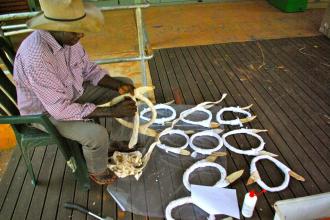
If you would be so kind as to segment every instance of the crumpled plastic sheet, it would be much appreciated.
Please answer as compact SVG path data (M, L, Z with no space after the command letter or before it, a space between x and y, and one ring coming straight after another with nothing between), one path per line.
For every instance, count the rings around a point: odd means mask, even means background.
M199 153L195 159L190 156L184 156L172 153L167 153L163 150L156 147L147 166L144 170L142 175L138 181L132 176L118 179L114 184L108 186L107 190L117 203L121 209L139 215L153 217L165 217L164 211L167 205L173 200L187 196L190 196L190 192L184 187L182 180L183 173L194 163L207 157ZM220 178L220 174L215 168L209 167L198 169L190 175L190 183L202 185L214 185ZM195 205L189 204L177 208L173 210L172 215L175 219L207 219L208 214ZM129 141L132 132L131 129L124 127L113 119L109 127L111 141ZM173 147L181 147L185 142L185 138L179 135L166 135L161 138L161 142ZM204 136L195 139L194 144L201 147L210 148L214 148L218 143L217 138ZM154 142L154 138L139 134L138 145L138 149L144 154L150 145ZM205 127L187 124L183 122L180 122L174 127L182 130L193 130L197 132L208 129ZM205 119L209 116L202 112L196 112L186 118L197 121ZM192 107L187 105L170 105L176 109L178 118L180 112ZM168 110L157 110L158 117L167 116L172 113ZM226 157L220 157L215 161L226 168ZM216 106L210 109L213 117L212 121L215 121L215 116L220 107ZM154 124L150 127L159 131L168 127ZM140 106L138 110L142 110L146 106ZM193 152L189 145L187 150ZM221 147L221 151L225 151L225 147ZM150 113L147 113L146 116L150 117ZM146 123L142 119L140 123Z

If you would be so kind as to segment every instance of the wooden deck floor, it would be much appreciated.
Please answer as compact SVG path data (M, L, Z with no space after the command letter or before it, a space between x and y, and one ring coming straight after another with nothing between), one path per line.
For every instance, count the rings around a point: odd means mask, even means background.
M303 183L292 179L288 188L278 193L267 193L259 198L254 219L271 219L274 213L272 204L278 200L316 194L330 191L330 143L329 139L330 105L329 93L330 61L330 40L320 37L297 38L240 43L236 43L169 49L156 51L155 58L149 63L153 81L156 88L155 94L157 102L165 102L174 99L189 104L195 104L208 100L218 100L223 93L229 93L223 104L229 106L245 106L253 103L252 112L258 116L248 127L267 129L269 133L262 135L266 143L266 150L279 155L279 159L307 180ZM72 201L88 207L95 212L107 216L113 216L117 219L145 219L145 217L119 212L115 203L106 192L106 188L94 185L89 192L82 192L78 188L60 153L54 145L43 148L37 148L32 155L34 170L38 174L39 186L33 188L19 153L16 149L0 186L0 219L61 219L86 219L85 215L62 208L63 202ZM244 193L249 189L259 189L257 185L246 187L250 158L232 153L227 157L229 173L245 167L246 173L232 187L238 190L239 201L241 206ZM279 184L284 178L272 163L263 162L257 166L263 179L271 185ZM230 141L246 148L255 142L244 136L235 136Z

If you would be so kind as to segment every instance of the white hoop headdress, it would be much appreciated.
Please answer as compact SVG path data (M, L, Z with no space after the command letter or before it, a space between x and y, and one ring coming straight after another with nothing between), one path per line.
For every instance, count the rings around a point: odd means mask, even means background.
M157 142L157 146L160 148L164 150L168 153L168 152L172 152L178 154L182 154L184 153L182 152L186 152L182 150L186 149L189 143L189 138L187 134L184 131L175 129L167 130L167 129L160 133L159 137L159 141ZM167 134L170 135L176 134L182 136L186 139L186 141L184 145L180 147L171 147L167 145L161 143L160 140L161 137L167 135ZM187 155L187 153L183 154L185 155ZM188 156L190 153L188 150L189 153Z
M208 155L209 155L216 151L220 150L223 145L223 141L219 135L212 130L204 130L206 131L199 132L194 134L190 137L189 144L191 148L195 151L193 154L196 152L201 154ZM198 147L193 143L195 138L196 138L201 136L210 136L215 138L218 140L218 144L215 148L209 149L205 149Z
M241 128L243 125L243 123L246 123L251 121L256 118L256 116L252 116L251 113L246 110L252 107L252 105L249 106L241 108L239 106L235 107L229 107L223 108L217 113L216 118L217 122L221 125L239 125ZM233 112L240 113L245 115L248 117L241 119L242 118L238 118L234 120L223 120L222 117L223 113L228 111Z
M190 192L191 186L189 182L189 175L196 169L200 167L205 167L209 166L217 168L221 174L221 179L213 186L218 187L225 187L236 180L242 175L244 170L241 170L233 173L229 176L227 178L226 174L226 170L220 165L216 163L205 160L202 160L195 163L190 167L187 169L183 176L183 182L186 188L187 188ZM166 218L168 220L174 220L174 219L171 214L173 209L177 207L182 205L191 203L196 205L198 205L193 202L192 197L184 197L173 201L169 203L165 210ZM215 219L215 216L211 214L210 213L208 219L211 220Z
M201 103L194 107L190 109L188 109L180 113L179 119L185 122L185 123L203 126L204 127L212 127L211 125L212 117L212 113L208 110L207 109L221 102L227 95L228 94L224 93L221 98L221 99L215 102L205 102ZM204 120L200 121L193 121L186 119L186 117L196 111L200 111L206 113L208 116L208 118Z
M244 129L239 129L230 131L222 135L222 137L224 144L229 150L234 152L238 154L242 154L252 156L263 155L278 156L276 155L271 153L263 150L265 143L261 136L256 133L262 132L266 132L268 130L250 129L246 129L242 128ZM259 146L257 148L253 148L250 150L241 150L236 148L229 144L226 140L227 137L235 134L247 134L256 137L260 142Z
M169 110L171 113L171 115L167 117L157 118L155 119L154 123L157 124L164 125L166 121L167 122L174 120L176 117L176 112L174 108L168 105L164 104L158 104L153 107L157 110L162 109L164 109ZM147 121L150 121L150 118L148 118L145 116L144 116L146 113L151 111L151 109L149 108L144 108L140 113L140 118Z
M172 210L177 207L187 204L194 204L192 197L184 197L170 202L166 208L165 213L166 220L175 220L172 216ZM215 216L210 214L209 215L208 220L215 220Z
M301 181L305 181L305 179L294 172L289 168L281 162L274 158L267 155L261 155L263 156L258 156L254 158L251 162L250 171L250 175L251 175L247 183L247 185L249 185L255 182L262 188L270 192L277 192L283 190L287 187L289 183L290 177L291 176ZM264 183L261 179L258 171L256 166L256 162L265 159L272 161L283 173L285 175L283 183L279 186L275 187L270 187Z
M236 180L242 175L244 170L241 170L233 173L229 176L227 178L227 173L225 169L220 164L213 162L212 162L205 160L200 160L202 161L198 161L191 166L184 172L183 179L183 183L187 190L190 191L191 189L191 185L189 182L189 177L192 172L199 168L208 167L213 167L217 169L220 173L221 175L220 180L216 182L213 186L216 187L221 188L225 187L229 185Z

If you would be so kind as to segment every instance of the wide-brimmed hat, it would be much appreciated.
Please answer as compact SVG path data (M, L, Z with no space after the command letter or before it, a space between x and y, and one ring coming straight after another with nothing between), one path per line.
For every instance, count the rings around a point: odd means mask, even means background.
M104 20L102 13L98 8L93 5L88 3L84 3L80 0L40 0L40 5L42 10L41 14L38 15L27 21L27 26L32 29L38 29L55 31L76 32L81 33L96 32L101 30L103 26Z

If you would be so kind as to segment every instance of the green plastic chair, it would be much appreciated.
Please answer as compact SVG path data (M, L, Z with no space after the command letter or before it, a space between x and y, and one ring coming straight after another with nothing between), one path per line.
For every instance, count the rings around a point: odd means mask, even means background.
M16 90L14 85L4 73L0 67L0 124L10 124L14 131L16 138L17 144L20 150L25 163L33 185L36 186L37 180L33 171L29 155L29 149L36 147L40 147L54 144L58 146L74 175L82 189L86 190L90 189L90 183L86 163L84 159L80 145L76 142L62 137L46 115L42 114L36 115L20 116L17 106L16 99ZM4 47L8 47L8 45L0 36L0 57L3 62L11 74L10 67L12 63ZM45 128L47 132L44 132L31 126L31 123L41 124Z

